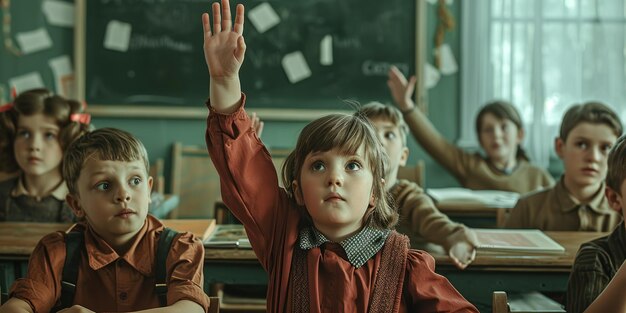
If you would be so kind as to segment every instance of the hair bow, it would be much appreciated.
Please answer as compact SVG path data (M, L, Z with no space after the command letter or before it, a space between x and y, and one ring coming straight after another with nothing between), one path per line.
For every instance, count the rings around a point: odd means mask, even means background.
M75 113L70 115L70 120L76 122L78 122L84 124L88 124L90 123L91 115L87 113Z
M8 111L12 109L14 105L13 102L10 102L0 106L0 113L3 112L4 112Z

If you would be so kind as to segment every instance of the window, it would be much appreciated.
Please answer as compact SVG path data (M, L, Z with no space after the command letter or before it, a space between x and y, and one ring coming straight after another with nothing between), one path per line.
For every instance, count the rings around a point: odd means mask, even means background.
M476 146L478 143L474 129L475 117L481 106L490 100L499 99L510 101L517 107L525 124L526 138L524 144L533 162L547 168L550 156L554 154L554 139L557 135L562 116L570 105L593 100L602 102L614 108L623 120L626 113L626 47L625 43L626 9L624 0L479 0L481 1L462 1L462 78L461 102L462 126L460 146Z

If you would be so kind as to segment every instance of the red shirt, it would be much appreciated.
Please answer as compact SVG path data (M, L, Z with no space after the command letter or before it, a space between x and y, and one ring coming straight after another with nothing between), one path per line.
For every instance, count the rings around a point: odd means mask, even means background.
M119 256L110 246L87 225L83 235L87 254L82 253L74 302L95 312L124 312L161 307L158 298L154 292L155 278L155 259L158 240L164 226L155 218L149 215L130 248L123 256ZM35 312L48 312L56 305L61 293L61 276L65 258L65 236L61 231L43 237L31 255L26 278L18 279L12 287L10 296L21 299L29 303ZM209 300L203 289L203 273L204 249L202 243L190 233L182 233L173 240L166 262L168 282L167 303L171 305L180 300L189 300L197 303L207 311Z
M238 111L230 115L224 115L211 111L207 121L206 141L209 153L221 179L222 198L233 213L244 225L254 250L262 265L269 274L267 301L268 312L289 312L291 308L291 291L288 285L294 248L297 243L299 214L284 190L279 187L276 173L270 155L253 130L249 119L242 106ZM348 260L342 247L334 243L326 243L307 252L310 312L364 312L368 310L371 293L380 263L381 251L359 268L354 267ZM400 312L478 312L475 307L464 299L446 278L434 273L434 259L424 251L410 250L407 261L404 289L401 298Z

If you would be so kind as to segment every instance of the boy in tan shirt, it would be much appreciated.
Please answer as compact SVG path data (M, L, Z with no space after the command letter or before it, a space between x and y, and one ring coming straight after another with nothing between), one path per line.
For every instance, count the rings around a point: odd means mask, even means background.
M520 199L512 211L506 223L506 228L536 228L547 231L611 231L622 219L620 215L612 209L604 195L605 186L604 181L607 171L607 158L609 151L622 132L622 125L617 114L606 105L596 102L589 102L572 106L565 114L561 125L559 137L555 141L555 150L564 163L564 174L555 186L527 195Z
M405 166L409 153L406 143L408 130L401 113L397 108L373 102L362 107L356 114L361 114L368 118L375 128L389 158L388 170L385 176L385 186L393 198L400 215L400 221L397 227L397 231L410 237L413 244L424 240L441 245L445 248L457 267L463 269L473 261L475 254L475 235L473 231L461 224L453 222L436 208L432 201L416 183L405 180L397 180L398 167Z

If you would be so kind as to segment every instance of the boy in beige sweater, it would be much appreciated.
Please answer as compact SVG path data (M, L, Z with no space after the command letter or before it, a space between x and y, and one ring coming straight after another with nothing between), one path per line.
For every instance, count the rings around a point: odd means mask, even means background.
M363 106L357 114L361 114L367 117L375 128L389 158L388 170L385 176L385 185L394 200L400 216L400 221L397 227L397 231L410 237L413 244L420 241L426 241L435 243L444 247L458 268L463 269L472 262L475 256L475 233L463 225L453 222L436 208L432 201L416 183L405 180L397 180L397 173L400 166L404 166L408 160L409 151L406 145L408 129L400 111L394 107L374 102Z

